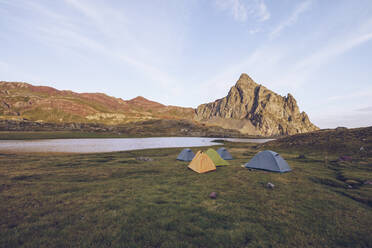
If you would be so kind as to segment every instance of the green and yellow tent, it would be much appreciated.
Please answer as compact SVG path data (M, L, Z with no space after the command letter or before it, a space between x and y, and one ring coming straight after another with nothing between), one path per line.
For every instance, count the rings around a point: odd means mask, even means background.
M205 152L211 159L216 166L222 166L229 165L229 163L225 160L221 158L221 156L213 149L211 148L209 149Z

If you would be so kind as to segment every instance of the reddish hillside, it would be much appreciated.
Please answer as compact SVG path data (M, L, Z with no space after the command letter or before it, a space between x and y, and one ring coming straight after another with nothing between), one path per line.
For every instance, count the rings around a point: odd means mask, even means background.
M0 118L5 119L13 119L20 120L24 119L42 122L91 122L107 124L116 124L153 119L192 119L195 111L191 108L187 108L168 106L149 100L141 96L128 100L112 97L102 93L77 93L70 91L63 91L44 86L34 86L26 83L12 82L0 82Z

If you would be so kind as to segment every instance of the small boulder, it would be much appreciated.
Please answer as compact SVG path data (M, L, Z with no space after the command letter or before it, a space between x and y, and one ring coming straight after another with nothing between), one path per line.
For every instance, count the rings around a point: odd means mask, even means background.
M274 189L275 185L273 183L269 182L268 182L266 186L266 187L270 189Z
M153 159L148 157L137 157L136 160L141 161L150 162L148 161L153 161Z
M211 192L209 195L210 198L212 199L216 199L217 195L217 193L215 192Z

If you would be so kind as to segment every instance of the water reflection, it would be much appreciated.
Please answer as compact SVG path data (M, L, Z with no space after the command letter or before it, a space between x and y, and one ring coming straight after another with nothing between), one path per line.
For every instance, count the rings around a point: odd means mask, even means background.
M125 138L103 139L57 139L35 140L0 140L0 151L13 152L53 152L76 153L88 153L107 152L124 151L145 149L162 148L189 147L193 147L219 145L221 143L213 142L213 140L222 140L222 139L235 142L242 142L263 143L268 141L271 139L245 139L223 138L184 137L157 137L155 138Z

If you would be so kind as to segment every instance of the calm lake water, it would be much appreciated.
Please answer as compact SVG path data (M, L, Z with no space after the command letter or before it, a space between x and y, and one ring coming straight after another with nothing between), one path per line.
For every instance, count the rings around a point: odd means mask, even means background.
M56 139L34 140L0 140L0 151L7 152L51 152L74 153L93 153L106 152L125 151L146 149L161 148L192 147L219 145L221 143L211 142L214 140L220 140L222 139L235 142L240 142L263 143L272 139L245 139L223 138L182 137L157 137L155 138L122 138L100 139Z

